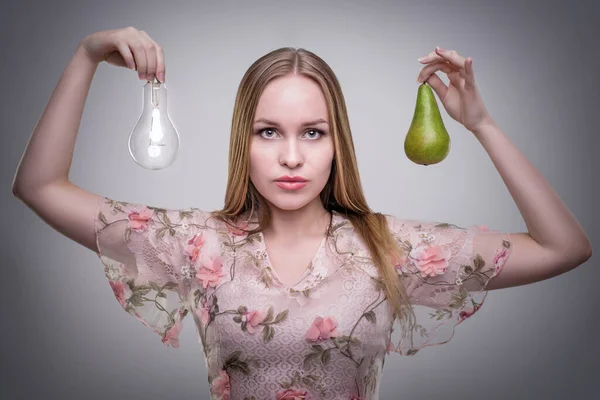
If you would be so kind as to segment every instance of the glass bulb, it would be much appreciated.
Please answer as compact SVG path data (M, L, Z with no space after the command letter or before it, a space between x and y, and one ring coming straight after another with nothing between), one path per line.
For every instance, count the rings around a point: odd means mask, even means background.
M155 77L152 82L148 81L143 88L143 107L141 116L129 136L128 146L130 154L137 164L147 169L156 170L169 166L176 158L179 147L179 135L168 115L167 106L167 91L166 84L161 82Z

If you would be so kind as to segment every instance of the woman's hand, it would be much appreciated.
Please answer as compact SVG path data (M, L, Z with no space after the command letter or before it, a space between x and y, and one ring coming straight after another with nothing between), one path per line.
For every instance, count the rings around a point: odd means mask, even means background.
M428 55L418 60L425 65L418 76L417 82L427 82L437 94L448 114L454 119L462 124L467 129L472 132L478 131L482 126L494 124L480 96L475 82L471 56L466 59L453 50L445 50L437 47L434 51ZM438 69L447 74L449 81L448 87L435 73Z
M151 81L156 77L160 82L164 82L165 78L165 66L164 55L161 46L156 43L145 31L138 31L136 28L130 27L120 29L101 31L88 35L81 41L79 45L93 62L99 63L105 61L110 64L122 67L126 67L137 71L140 79Z

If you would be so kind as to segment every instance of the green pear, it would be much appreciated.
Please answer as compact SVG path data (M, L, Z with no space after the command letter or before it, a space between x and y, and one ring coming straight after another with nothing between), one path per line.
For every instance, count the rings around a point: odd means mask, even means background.
M433 91L429 85L424 83L419 86L414 114L411 124L405 139L404 146L405 153L412 162L422 165L429 165L438 163L445 159L450 150L450 137L444 125Z

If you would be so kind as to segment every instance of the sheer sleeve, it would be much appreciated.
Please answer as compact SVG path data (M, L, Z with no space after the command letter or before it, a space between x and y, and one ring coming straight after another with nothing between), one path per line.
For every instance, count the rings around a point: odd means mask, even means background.
M393 235L403 251L404 255L396 264L396 269L405 286L416 317L412 325L406 316L402 320L397 319L400 325L399 329L393 329L390 345L397 352L403 355L414 355L419 350L427 346L442 344L448 342L454 335L455 327L477 312L481 307L487 295L486 287L491 280L500 273L512 250L510 235L504 232L493 231L484 226L474 226L463 228L452 224L388 218Z
M162 343L168 346L179 347L178 337L183 326L182 322L190 309L188 299L191 287L189 266L194 259L194 232L198 231L199 210L194 209L174 210L124 202L102 197L95 216L94 225L98 254L110 286L118 302L126 312L132 315L160 336Z

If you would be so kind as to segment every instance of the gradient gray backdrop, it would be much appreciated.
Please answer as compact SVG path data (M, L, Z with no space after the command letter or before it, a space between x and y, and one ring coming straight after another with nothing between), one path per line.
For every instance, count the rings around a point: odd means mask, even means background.
M594 245L598 243L598 168L599 10L583 2L557 1L298 1L4 1L0 12L2 157L1 324L1 395L2 399L208 399L206 367L191 318L184 327L180 349L166 348L154 333L122 310L112 293L96 255L52 229L11 194L10 186L25 145L76 45L88 33L131 25L147 32L165 49L170 114L181 135L181 151L173 166L155 173L141 168L129 156L126 140L141 111L142 83L135 72L101 63L92 84L76 144L70 179L82 188L117 199L175 208L194 206L208 211L222 206L226 181L229 134L234 98L240 79L251 63L267 52L283 46L303 47L321 55L337 74L347 102L364 189L372 208L401 217L452 222L460 225L485 224L493 229L515 232L527 231L522 217L484 149L472 134L441 110L452 141L451 153L441 164L425 167L411 163L404 154L403 141L413 116L421 64L416 60L439 45L473 57L476 81L488 109L503 130L552 185L584 227ZM490 292L483 308L473 320L459 326L451 343L425 349L414 357L388 356L383 374L381 399L591 399L600 377L598 255L575 270L545 282Z

